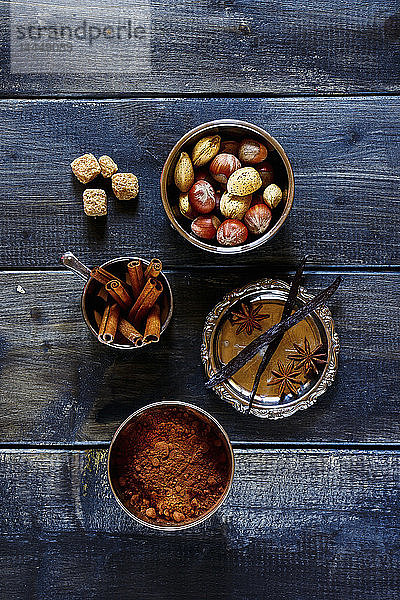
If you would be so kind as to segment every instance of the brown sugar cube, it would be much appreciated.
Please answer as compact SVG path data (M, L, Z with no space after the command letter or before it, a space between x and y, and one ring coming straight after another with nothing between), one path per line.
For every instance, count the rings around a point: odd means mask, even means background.
M128 200L132 199L136 197L139 191L139 186L137 177L131 173L117 173L111 176L112 184L112 188L116 197L120 200Z
M102 155L98 160L101 170L101 174L102 174L104 178L110 178L113 174L117 172L118 168L117 164L110 157L106 155Z
M101 171L100 166L97 160L93 154L89 153L75 159L71 164L72 171L81 183L86 184L93 180Z
M84 211L86 215L95 217L100 216L105 216L107 213L107 197L105 191L101 189L86 189L83 194Z

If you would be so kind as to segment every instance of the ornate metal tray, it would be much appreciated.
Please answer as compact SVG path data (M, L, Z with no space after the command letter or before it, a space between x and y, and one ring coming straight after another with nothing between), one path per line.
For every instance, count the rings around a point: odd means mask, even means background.
M276 419L289 416L314 404L319 396L333 383L338 365L339 340L330 311L326 306L322 306L297 325L287 332L262 377L251 411L253 415L263 418ZM232 292L224 297L207 316L203 332L201 354L207 376L210 377L244 348L252 340L280 320L284 304L288 295L289 285L281 280L263 279ZM240 412L247 413L250 394L257 369L261 360L261 355L257 355L230 379L214 388L216 393ZM301 287L297 299L297 309L314 296ZM293 375L289 383L283 386L279 376L282 370ZM304 351L315 356L314 361L304 361Z

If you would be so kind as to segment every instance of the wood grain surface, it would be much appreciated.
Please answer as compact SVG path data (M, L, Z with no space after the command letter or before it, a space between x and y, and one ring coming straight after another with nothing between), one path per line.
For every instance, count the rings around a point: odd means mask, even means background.
M1 273L0 280L9 305L0 312L0 384L2 409L0 419L3 443L39 443L70 444L110 440L115 429L133 411L150 402L165 399L188 401L203 407L219 418L234 441L276 443L296 442L329 443L399 443L400 406L398 402L400 281L398 274L345 273L343 284L330 302L341 344L340 367L335 384L313 407L290 418L274 422L243 416L204 387L205 378L200 356L200 344L205 317L224 294L246 283L269 275L268 268L260 269L219 269L167 272L176 302L172 323L157 345L130 352L113 351L100 345L86 328L80 313L80 298L83 282L67 271ZM306 274L306 288L316 292L334 279L335 274ZM25 293L17 292L17 286L21 286Z
M144 254L160 254L170 267L195 264L249 264L270 262L291 265L305 253L309 253L314 264L345 265L400 265L398 237L400 218L398 203L400 148L398 142L400 127L399 97L361 99L254 99L91 101L0 101L0 116L2 127L0 166L0 267L19 266L37 267L57 265L62 251L69 247L85 260L91 260L93 255L102 256L104 260L127 253ZM258 250L233 259L204 252L188 244L170 225L160 200L159 179L163 163L173 145L186 131L202 122L223 117L241 118L263 126L281 142L293 164L296 186L294 206L287 222L273 240ZM83 186L72 176L70 161L87 150L99 155L107 153L114 157L121 171L133 171L140 179L139 199L127 203L117 202L110 191L109 218L96 220L85 216L82 207ZM104 185L103 178L90 186Z
M400 581L399 538L398 526L400 505L399 486L400 455L382 451L324 451L306 450L236 451L236 476L228 500L209 521L181 533L162 534L135 523L119 508L108 486L106 468L106 451L1 451L0 502L1 596L10 600L33 600L114 598L167 599L206 598L210 600L239 598L245 600L268 597L278 600L290 598L336 600L348 598L397 600Z
M137 599L144 600L398 600L400 587L399 532L400 413L399 396L400 255L399 250L400 13L397 0L280 0L181 0L169 3L162 0L82 0L76 5L45 0L0 2L0 273L3 303L0 312L0 597L9 600ZM304 286L314 292L329 284L340 271L344 283L329 303L340 339L339 369L334 385L309 409L277 422L242 416L204 387L204 373L200 358L201 333L206 315L226 292L267 275L286 279L304 253L311 256ZM263 127L281 142L293 166L296 186L293 210L278 236L256 251L232 259L205 253L189 245L170 226L160 200L159 181L162 166L173 145L184 133L203 122L223 118L243 119ZM106 478L106 449L117 426L133 411L150 402L164 399L188 400L212 413L225 427L235 447L236 471L232 491L225 505L206 523L179 534L162 534L136 524L116 505ZM174 291L175 309L172 322L159 344L127 354L102 347L88 332L81 317L79 301L83 283L58 264L63 251L70 250L90 266L122 255L160 256ZM83 215L82 186L72 175L69 162L85 152L112 155L121 171L133 171L140 181L139 199L128 203L116 202L108 185L109 215L96 221ZM22 51L16 26L81 23L114 27L128 18L145 29L143 38L122 43L101 37L69 56L40 46L43 39L30 40ZM104 180L94 180L92 187L103 187Z
M45 9L51 2L43 0L27 3L1 2L2 33L1 42L2 94L10 96L72 95L113 96L140 94L277 94L366 93L399 91L399 65L398 58L399 22L398 3L394 0L365 0L305 1L284 0L280 2L241 0L230 1L184 0L168 4L160 0L142 0L133 4L120 0L104 11L105 2L80 2L79 11L69 9ZM132 17L134 25L136 14L145 15L139 22L145 31L144 40L139 42L142 57L122 65L120 60L121 44L101 38L81 49L86 59L74 61L66 67L56 51L47 52L40 62L36 57L37 49L32 48L20 65L18 59L20 42L14 30L17 23L25 25L48 24L46 17L48 12L60 15L56 23L69 24L74 13L89 25L115 25L119 17ZM45 43L49 40L35 31L30 41L26 36L23 43ZM9 3L20 20L10 19ZM10 31L14 37L10 46ZM64 61L70 61L67 53Z

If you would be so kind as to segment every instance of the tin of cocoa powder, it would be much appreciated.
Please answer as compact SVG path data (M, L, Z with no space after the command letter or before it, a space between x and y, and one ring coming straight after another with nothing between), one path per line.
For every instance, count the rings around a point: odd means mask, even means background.
M234 461L231 445L225 432L215 419L203 410L186 403L172 401L152 404L131 415L117 430L110 447L108 462L108 471L111 488L118 502L131 517L153 528L174 530L192 526L209 517L221 504L229 492L233 477Z

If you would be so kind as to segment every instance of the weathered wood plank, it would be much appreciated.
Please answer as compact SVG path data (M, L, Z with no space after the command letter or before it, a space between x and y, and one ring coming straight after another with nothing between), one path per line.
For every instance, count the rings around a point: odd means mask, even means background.
M399 37L398 5L395 0L369 0L329 2L321 0L269 2L186 0L171 4L160 0L142 0L133 4L124 0L119 0L113 5L100 1L94 4L88 0L80 2L78 10L55 4L48 0L38 2L20 3L14 1L1 3L0 13L2 21L1 60L3 95L98 94L105 96L142 93L269 94L376 92L399 91L398 41ZM85 41L79 41L78 36L37 30L36 25L81 26L86 22ZM128 19L142 28L138 39L115 33L118 23L127 23ZM90 37L88 28L101 26L100 33ZM70 47L58 52L61 41L66 41ZM41 45L53 44L51 51L45 51ZM81 28L79 37L85 35Z
M159 345L129 353L115 352L101 346L87 331L80 314L79 299L82 283L68 272L28 273L2 273L0 277L4 296L8 301L0 313L0 377L1 403L0 426L3 442L40 443L71 443L85 441L108 441L117 427L131 412L154 400L175 399L193 402L212 412L225 426L233 440L259 442L327 442L382 443L399 441L400 406L398 401L400 276L395 274L345 274L343 284L330 303L341 342L340 365L336 383L313 407L288 419L273 422L244 417L204 388L204 373L200 358L201 335L206 315L225 293L249 281L268 275L268 270L196 270L192 272L174 272L169 275L176 303L174 318ZM332 281L334 274L306 276L306 287L316 291ZM16 285L21 285L26 293L18 293Z
M106 451L32 451L1 451L0 498L1 595L11 600L40 599L110 598L119 597L149 600L164 598L196 598L240 600L271 598L282 600L289 598L339 600L354 598L366 600L397 600L400 582L399 529L400 498L399 493L400 455L394 452L308 451L281 450L267 451L236 451L236 475L231 493L223 507L206 523L181 533L164 535L134 523L120 509L109 491L106 476Z
M272 241L261 249L238 258L222 260L224 264L281 263L290 265L307 251L316 264L400 264L398 237L400 214L398 210L399 164L400 99L393 97L350 99L252 99L97 101L1 101L0 106L2 129L0 168L0 266L55 266L62 251L69 248L85 260L90 260L94 253L107 259L117 255L159 253L172 266L186 264L219 264L224 257L216 257L192 247L171 228L162 207L159 190L159 179L163 162L175 141L187 130L204 121L225 117L239 117L262 125L281 141L293 163L296 185L294 208L285 226ZM69 164L73 158L88 150L96 154L111 153L122 170L132 170L139 176L141 188L139 199L123 206L111 197L107 223L95 223L82 213L82 186L73 177Z

